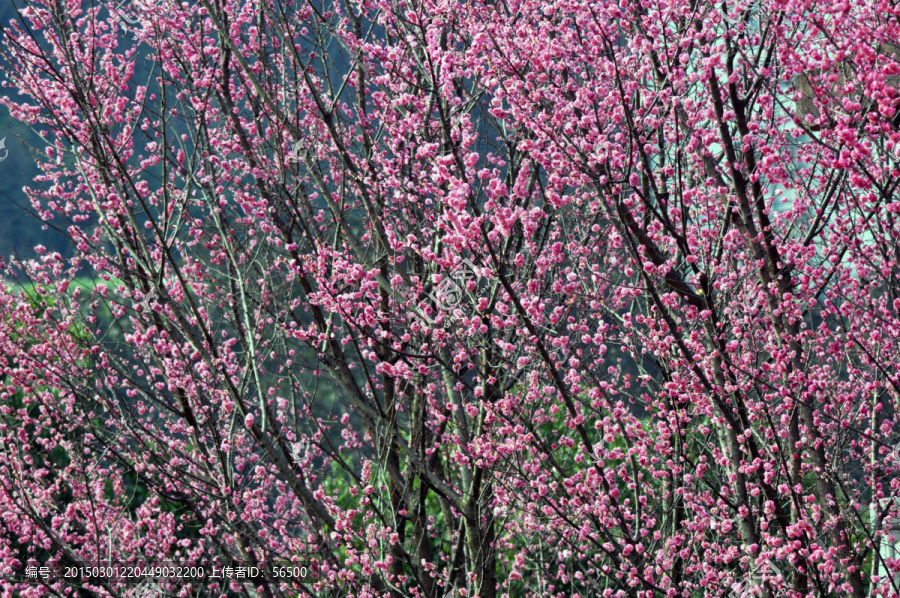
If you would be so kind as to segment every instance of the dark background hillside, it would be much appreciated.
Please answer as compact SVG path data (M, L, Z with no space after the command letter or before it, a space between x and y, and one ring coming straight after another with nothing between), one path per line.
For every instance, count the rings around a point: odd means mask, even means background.
M32 181L39 173L34 154L42 149L41 139L25 125L12 118L6 106L0 106L0 139L5 139L5 150L0 149L0 158L6 157L0 163L0 255L9 256L15 251L22 257L34 256L33 246L40 244L68 255L66 238L50 228L44 229L44 224L33 215L31 205L23 190L25 186L36 188L41 184ZM21 6L21 0L0 0L0 26L6 28L12 19L16 19L16 6ZM0 96L18 97L8 83L6 73L8 66L0 60Z

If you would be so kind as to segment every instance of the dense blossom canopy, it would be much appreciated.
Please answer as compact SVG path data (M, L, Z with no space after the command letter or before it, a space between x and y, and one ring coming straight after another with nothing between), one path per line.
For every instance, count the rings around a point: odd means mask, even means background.
M853 596L900 596L900 560L889 551L900 491L900 368L900 6L890 0L697 0L156 0L119 6L68 0L27 0L18 21L3 24L2 59L9 79L4 106L43 133L40 177L26 186L34 208L49 225L66 232L76 250L71 260L39 247L38 259L6 263L11 284L0 293L0 570L2 596L76 595L62 580L25 580L27 564L295 562L310 569L303 579L163 582L172 596L549 597ZM98 596L124 596L129 587L118 579L82 581Z

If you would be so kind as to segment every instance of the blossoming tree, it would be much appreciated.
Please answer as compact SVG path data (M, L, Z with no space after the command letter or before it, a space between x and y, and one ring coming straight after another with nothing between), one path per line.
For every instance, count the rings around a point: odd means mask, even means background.
M900 372L900 91L900 7L888 0L711 2L514 0L163 0L114 6L61 0L26 0L17 21L3 24L2 55L9 83L21 95L2 99L13 115L43 131L42 176L27 188L34 209L78 248L71 261L45 250L36 259L7 264L18 285L0 293L0 570L3 595L67 595L72 581L15 578L27 564L244 563L266 571L252 580L164 580L160 587L178 596L635 596L899 596L900 562L883 549L898 511ZM124 596L131 587L118 578L80 579L91 595ZM288 562L307 566L309 575L284 579L270 565Z

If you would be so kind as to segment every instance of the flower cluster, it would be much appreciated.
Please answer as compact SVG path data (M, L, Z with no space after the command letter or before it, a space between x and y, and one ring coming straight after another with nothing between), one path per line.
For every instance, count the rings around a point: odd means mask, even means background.
M65 579L39 584L15 577L26 563L116 561L304 563L309 579L234 580L222 585L160 582L160 591L186 596L377 596L692 597L725 595L899 597L900 562L889 549L900 510L900 429L900 160L900 9L886 0L714 2L510 0L354 0L330 2L232 0L146 3L127 43L104 7L34 0L3 31L0 59L22 99L0 98L14 117L48 132L39 185L27 187L34 211L72 239L73 259L45 250L32 260L12 260L6 275L17 282L0 293L0 575L16 581L0 587L0 597L63 594ZM89 589L104 597L124 594L115 581L91 580Z

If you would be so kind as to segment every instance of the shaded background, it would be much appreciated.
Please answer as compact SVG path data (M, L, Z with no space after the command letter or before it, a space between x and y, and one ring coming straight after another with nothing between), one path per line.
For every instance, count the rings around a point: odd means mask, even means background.
M33 247L39 244L68 256L72 253L65 236L48 227L35 216L29 200L23 190L25 186L38 188L43 184L32 181L40 172L35 159L35 153L42 151L43 144L39 136L26 125L11 117L8 109L0 104L0 140L5 139L5 150L0 149L0 225L0 256L8 257L15 252L21 257L26 258L35 256ZM16 9L23 6L23 0L0 0L0 27L7 28L11 20L18 20ZM0 96L8 96L15 99L22 99L7 82L6 65L0 64Z

